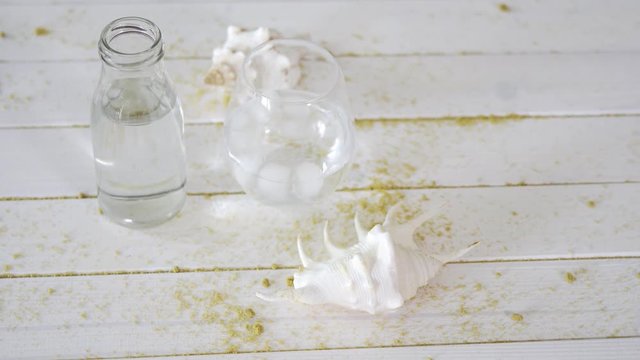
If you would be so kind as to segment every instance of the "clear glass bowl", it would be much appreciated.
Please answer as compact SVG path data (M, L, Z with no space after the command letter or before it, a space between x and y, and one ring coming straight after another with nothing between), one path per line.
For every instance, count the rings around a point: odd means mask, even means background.
M354 120L350 109L342 71L333 56L326 50L312 43L303 40L281 39L267 42L253 50L245 59L225 121L225 142L235 178L247 194L264 203L272 205L290 205L314 203L325 198L336 189L354 154Z

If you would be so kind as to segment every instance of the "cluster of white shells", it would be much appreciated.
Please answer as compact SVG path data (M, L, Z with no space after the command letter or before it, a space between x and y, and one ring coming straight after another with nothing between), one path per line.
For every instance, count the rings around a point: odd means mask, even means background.
M228 88L234 85L238 78L244 61L249 52L256 47L277 37L276 33L268 28L262 27L252 30L246 30L236 26L228 26L226 42L221 46L214 48L212 56L212 64L204 79L205 83ZM268 49L262 54L263 66L269 70L262 75L268 77L269 87L290 87L299 81L299 74L298 59L281 53L273 49ZM246 78L251 81L255 79L256 75L254 68L247 68Z

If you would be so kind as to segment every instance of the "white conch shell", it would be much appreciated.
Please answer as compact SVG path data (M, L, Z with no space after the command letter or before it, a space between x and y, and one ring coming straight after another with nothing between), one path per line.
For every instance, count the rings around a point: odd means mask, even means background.
M227 38L222 47L217 47L213 50L212 65L205 76L204 82L211 85L230 87L235 83L246 55L254 48L263 43L276 37L276 33L265 27L260 27L254 30L244 30L235 26L228 26L227 31ZM290 87L299 81L300 75L297 59L269 49L264 55L265 67L269 68L270 81L281 87L283 83ZM254 80L257 74L251 72L246 75L249 80Z
M396 217L400 204L396 204L389 211L383 224L375 226L367 233L358 220L357 213L354 220L359 242L346 250L334 245L329 238L325 223L324 243L331 256L331 260L327 262L315 262L306 255L298 237L298 251L305 270L294 274L293 289L278 291L274 295L256 294L262 299L270 301L287 299L308 304L333 304L352 309L365 311L374 314L398 308L406 301L414 297L418 289L428 283L445 264L461 257L477 244L477 242L458 252L447 256L426 255L413 241L413 233L419 226L432 216L433 211L421 214L405 224L397 224Z

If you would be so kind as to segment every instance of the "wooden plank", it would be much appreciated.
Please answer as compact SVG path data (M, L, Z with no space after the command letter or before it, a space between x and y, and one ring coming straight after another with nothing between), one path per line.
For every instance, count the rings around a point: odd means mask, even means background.
M281 5L273 2L227 2L180 4L114 4L107 2L93 6L75 4L28 6L4 6L0 14L0 22L6 35L1 41L3 49L0 60L13 61L90 59L96 57L96 42L103 26L113 19L123 16L136 15L148 17L158 24L165 35L168 55L174 57L209 57L212 48L224 39L226 25L233 24L247 27L266 26L275 28L288 37L309 36L337 54L405 54L426 53L433 54L469 52L494 53L517 52L585 52L638 51L637 37L639 26L634 15L638 10L636 1L616 1L604 6L597 2L569 1L521 1L509 4L510 11L502 11L497 2L490 0L478 1L467 0L450 2L431 1L375 2L285 2ZM43 27L50 32L44 36L35 36L36 27ZM460 31L461 24L470 31ZM326 26L329 18L333 26Z
M439 121L371 121L359 122L357 132L358 148L352 170L343 180L342 188L456 186L502 185L523 183L532 184L640 181L640 117L573 118L510 120L470 119ZM76 196L80 193L95 194L94 173L89 128L39 128L35 129L5 129L0 132L0 162L5 169L21 170L0 172L0 196ZM230 174L224 153L222 127L218 125L187 126L186 141L188 157L188 192L235 192L241 190Z
M505 261L539 259L640 256L640 224L636 221L640 202L640 185L634 184L608 185L383 191L340 192L334 195L331 202L306 211L287 211L260 205L242 195L203 197L190 197L180 217L156 228L144 230L130 230L115 225L99 214L96 200L0 201L0 277L23 276L38 274L137 272L169 272L177 267L182 271L204 268L248 269L269 268L274 264L291 267L300 265L295 240L300 235L309 254L319 260L327 257L322 244L322 228L325 220L329 220L332 239L344 246L354 244L356 238L352 220L355 211L359 211L366 227L383 221L388 206L403 200L409 215L443 205L438 215L421 227L415 238L428 252L439 254L452 253L479 239L481 243L464 261Z
M640 109L633 94L640 71L636 65L640 60L639 54L597 54L563 55L544 55L449 56L431 57L418 56L398 57L347 57L339 59L345 73L354 114L358 118L369 118L467 116L482 114L500 114L567 115L640 113ZM90 108L92 93L100 73L98 62L65 62L61 63L0 63L0 127L89 124ZM224 92L203 83L202 79L210 64L209 60L167 60L167 66L176 84L178 93L182 100L187 123L220 122L224 115Z
M298 359L316 360L331 359L341 360L360 359L376 360L393 359L428 359L449 360L482 359L523 360L555 359L574 360L596 359L635 360L640 357L640 338L617 338L615 339L602 339L524 342L482 344L443 345L425 346L358 349L279 352L272 352L256 354L238 354L200 355L197 359L277 359L281 360ZM174 357L142 358L146 360L157 359L177 359ZM191 356L178 356L177 358L191 359Z
M463 264L451 264L427 287L419 290L417 297L393 313L375 316L324 306L313 307L295 304L266 303L256 298L253 293L262 289L262 279L271 278L275 287L283 287L291 270L282 270L172 274L13 279L0 281L3 305L0 311L0 356L13 358L42 357L74 358L213 353L233 351L324 349L352 347L437 344L476 342L571 339L638 336L640 315L638 311L640 259L583 261ZM568 272L574 275L575 281L566 281Z

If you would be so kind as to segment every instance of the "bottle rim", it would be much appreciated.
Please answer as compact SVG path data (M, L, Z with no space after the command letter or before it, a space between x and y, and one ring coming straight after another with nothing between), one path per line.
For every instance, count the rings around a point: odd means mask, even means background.
M149 20L141 17L133 16L129 16L116 19L106 25L101 33L99 43L99 54L103 61L109 65L120 68L134 68L143 65L150 65L160 60L164 54L161 30L156 24ZM126 51L113 46L112 42L119 37L132 34L142 35L151 40L149 45L138 51Z

